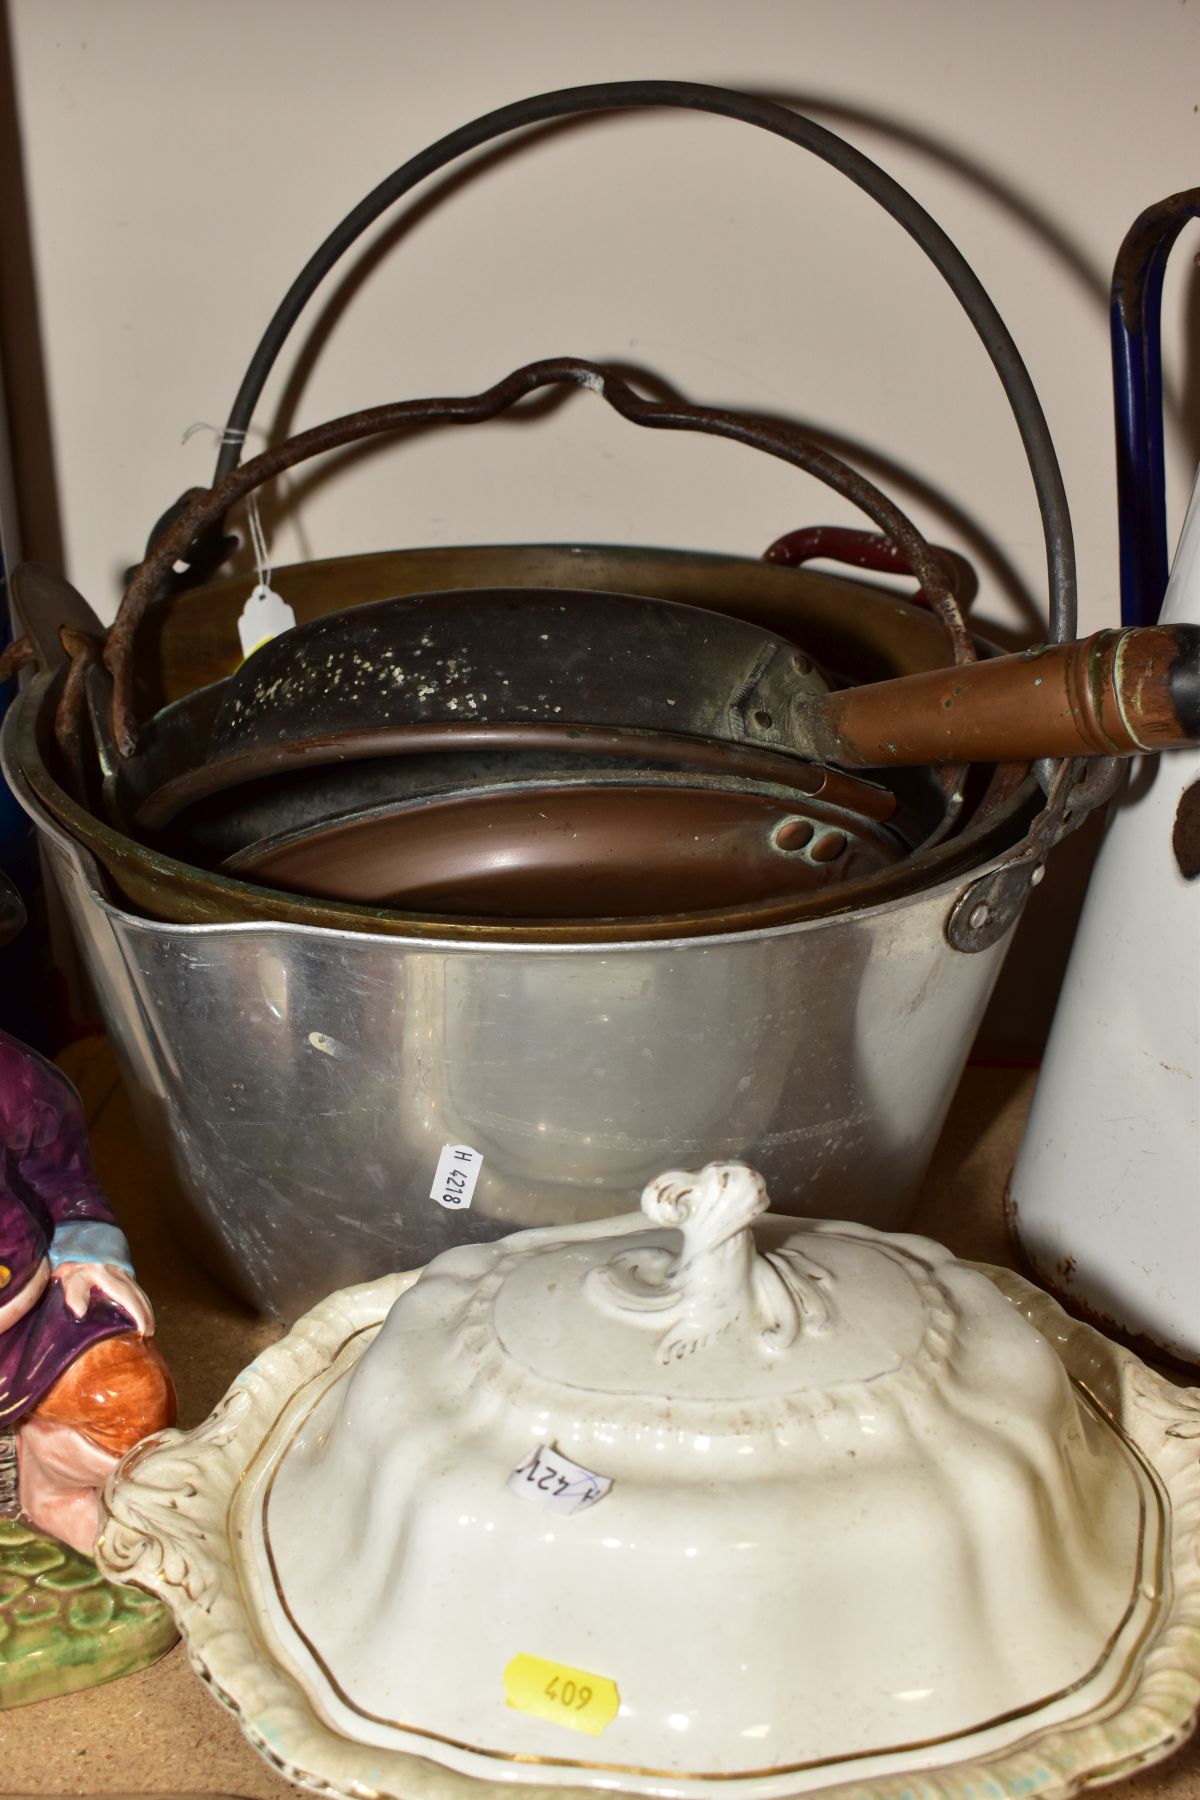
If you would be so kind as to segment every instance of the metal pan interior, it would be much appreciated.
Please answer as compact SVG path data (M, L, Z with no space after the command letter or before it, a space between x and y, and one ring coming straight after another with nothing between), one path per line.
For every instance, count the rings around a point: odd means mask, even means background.
M365 809L246 847L224 865L227 871L289 891L363 904L499 919L633 919L794 897L882 871L906 855L900 839L862 815L775 787L649 772L636 776L614 771L556 780L487 785Z

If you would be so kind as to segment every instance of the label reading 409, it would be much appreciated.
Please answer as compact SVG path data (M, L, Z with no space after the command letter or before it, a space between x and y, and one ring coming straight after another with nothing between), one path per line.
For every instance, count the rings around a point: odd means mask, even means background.
M515 1656L504 1668L505 1702L509 1707L597 1737L616 1717L621 1702L615 1681L587 1671L523 1653Z

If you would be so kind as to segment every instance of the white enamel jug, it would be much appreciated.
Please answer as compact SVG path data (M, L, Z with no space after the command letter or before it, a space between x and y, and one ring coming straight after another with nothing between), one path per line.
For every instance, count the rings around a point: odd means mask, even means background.
M1200 1363L1200 750L1136 764L1116 801L1090 884L1010 1191L1011 1217L1016 1237L1039 1277L1069 1303L1187 1363ZM1160 617L1163 623L1200 622L1200 480L1196 483Z

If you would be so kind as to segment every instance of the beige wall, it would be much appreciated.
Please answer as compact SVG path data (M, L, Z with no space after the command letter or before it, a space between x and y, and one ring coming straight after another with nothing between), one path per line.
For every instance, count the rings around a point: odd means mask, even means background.
M882 162L925 202L976 265L1028 359L1059 447L1078 530L1085 626L1116 617L1116 560L1105 290L1114 250L1137 211L1200 174L1200 4L1179 0L739 0L340 0L14 0L10 18L62 533L69 572L107 616L148 525L184 486L206 479L212 444L179 441L189 422L222 418L255 338L286 283L334 219L412 150L479 111L545 87L587 80L667 73L769 89L807 105ZM779 409L841 433L899 468L896 488L928 530L980 558L986 611L1016 619L1015 592L1043 595L1039 527L1014 430L986 361L950 298L902 234L835 175L778 142L723 121L650 116L582 130L515 156L459 189L352 286L296 397L293 424L395 396L481 387L526 358L564 351L643 364L703 401ZM730 446L638 434L584 395L540 424L431 437L328 473L274 535L277 560L403 543L574 536L756 551L781 530L843 511L789 472ZM1182 248L1167 293L1167 354L1191 422L1173 420L1169 454L1175 519L1198 451L1200 364L1184 355L1186 314L1200 321L1197 277ZM38 444L38 422L16 408L15 451ZM258 423L270 430L282 389L276 382Z

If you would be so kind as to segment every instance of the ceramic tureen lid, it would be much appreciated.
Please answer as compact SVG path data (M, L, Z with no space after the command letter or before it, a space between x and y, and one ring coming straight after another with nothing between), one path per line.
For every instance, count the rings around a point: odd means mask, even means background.
M718 1164L652 1182L636 1216L535 1232L444 1253L398 1295L379 1328L353 1330L292 1390L236 1476L228 1511L229 1553L262 1655L333 1738L366 1747L380 1792L397 1757L407 1793L444 1792L448 1776L672 1794L702 1791L773 1795L995 1755L1041 1731L1113 1709L1164 1608L1165 1516L1155 1472L996 1282L927 1240L767 1215L763 1181L741 1165ZM135 1465L109 1498L116 1518L101 1547L108 1562L145 1576L145 1476ZM247 1696L220 1683L246 1714Z

